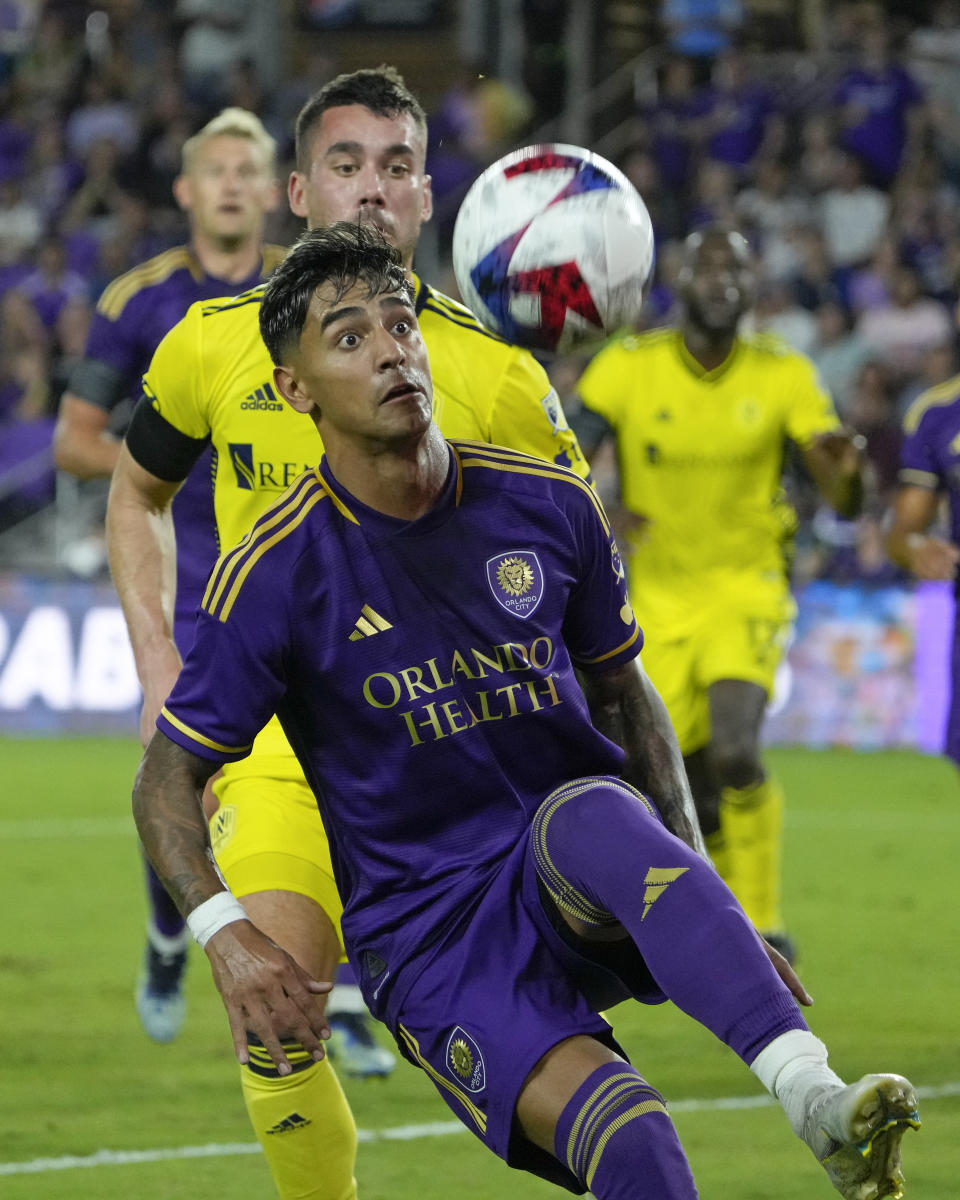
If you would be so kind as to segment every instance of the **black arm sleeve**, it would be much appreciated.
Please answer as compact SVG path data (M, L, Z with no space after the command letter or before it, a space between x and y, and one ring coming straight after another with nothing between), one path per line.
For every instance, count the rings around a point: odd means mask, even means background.
M70 374L67 390L87 402L108 412L113 411L126 396L125 380L122 372L112 365L95 359L84 358L77 363Z
M187 436L170 424L154 409L148 397L141 395L126 435L127 448L137 463L158 478L168 482L179 482L186 478L198 458L209 443L209 437L198 439Z

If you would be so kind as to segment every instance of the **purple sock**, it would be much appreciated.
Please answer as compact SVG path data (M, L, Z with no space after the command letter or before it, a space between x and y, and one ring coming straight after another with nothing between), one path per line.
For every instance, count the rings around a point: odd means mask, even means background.
M556 1156L598 1200L696 1200L697 1192L689 1166L661 1095L627 1063L609 1063L592 1072L566 1105L558 1120L553 1142Z
M625 926L660 988L677 1006L713 1032L748 1064L771 1039L788 1030L808 1028L794 999L773 968L753 928L734 897L710 865L666 829L638 793L620 780L598 777L569 783L549 796L535 816L531 832L538 873L560 909L601 928L615 919Z
M185 921L149 862L144 861L148 896L152 921L158 931L168 937L176 937L185 929Z

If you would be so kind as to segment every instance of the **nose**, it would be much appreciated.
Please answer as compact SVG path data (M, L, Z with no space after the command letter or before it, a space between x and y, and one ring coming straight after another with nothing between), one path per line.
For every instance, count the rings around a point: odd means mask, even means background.
M371 164L364 168L359 177L359 189L358 204L361 208L366 205L384 206L382 179L379 171L375 165Z
M403 345L392 333L389 329L381 328L378 349L378 356L381 370L385 371L394 370L405 363L406 357Z

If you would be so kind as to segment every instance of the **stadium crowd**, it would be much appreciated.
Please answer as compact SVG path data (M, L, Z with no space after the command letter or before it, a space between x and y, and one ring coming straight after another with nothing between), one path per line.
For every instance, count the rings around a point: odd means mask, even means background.
M903 412L917 394L957 372L956 306L960 251L960 2L938 0L908 8L859 2L827 4L821 50L746 42L749 23L698 53L673 28L676 4L663 4L657 40L640 70L637 109L617 161L648 202L658 235L658 262L644 320L648 326L669 323L676 313L675 277L684 235L714 221L743 231L758 253L763 283L753 319L814 359L844 421L867 438L871 493L858 523L839 522L816 508L815 492L796 463L789 474L802 520L797 580L819 575L886 581L897 573L877 552L879 521L892 496ZM341 67L318 51L292 74L279 37L279 4L239 5L233 28L215 23L211 5L196 1L112 0L96 8L55 1L10 0L0 7L0 531L53 500L54 480L50 444L58 401L83 346L95 300L112 278L184 238L184 218L171 193L184 140L225 104L255 110L279 143L282 176L290 163L292 120L306 96ZM532 134L540 107L514 86L468 71L433 105L428 169L433 174L441 255L448 252L452 217L466 184L502 151ZM288 243L298 230L283 204L267 229L269 240ZM571 406L579 364L558 363L549 368ZM456 295L450 269L437 282Z

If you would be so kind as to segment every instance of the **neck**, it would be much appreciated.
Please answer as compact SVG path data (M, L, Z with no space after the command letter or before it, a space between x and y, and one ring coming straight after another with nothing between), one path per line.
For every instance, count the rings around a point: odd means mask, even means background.
M711 333L688 323L682 330L683 341L689 354L707 371L715 370L731 355L736 338L736 330L719 334Z
M446 444L438 427L432 423L424 433L401 443L379 444L360 444L328 438L325 442L325 451L330 469L340 484L365 505L388 516L410 521L425 515L436 503L446 482L449 460Z
M238 239L217 239L195 234L190 245L205 274L233 283L246 279L260 266L262 242L257 234Z

